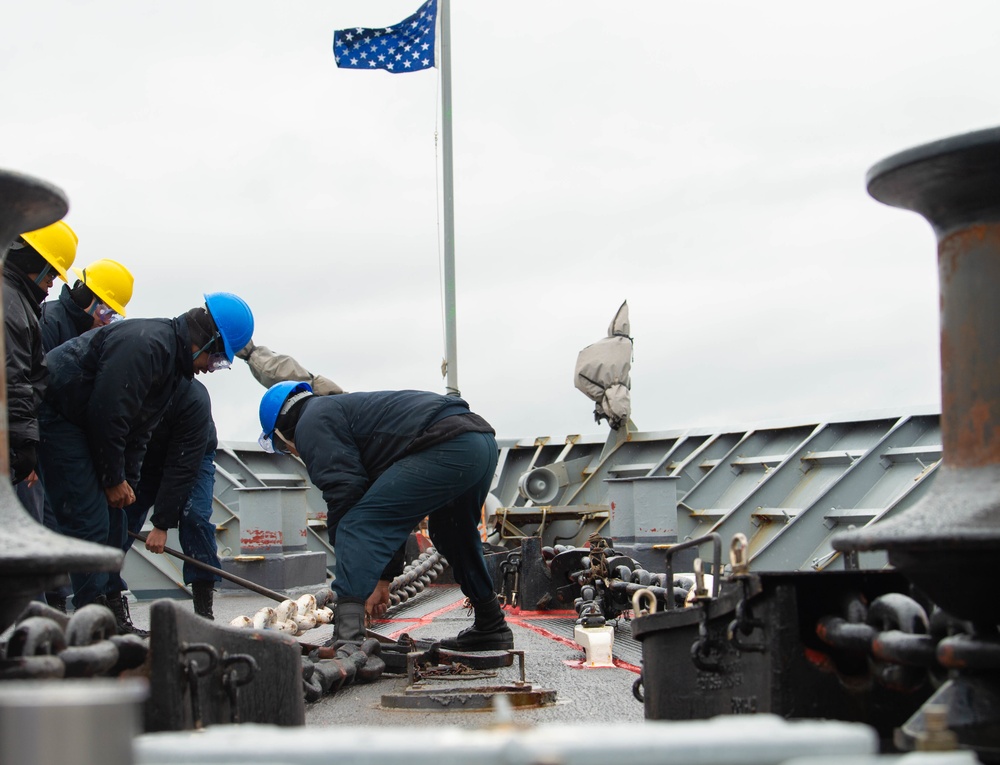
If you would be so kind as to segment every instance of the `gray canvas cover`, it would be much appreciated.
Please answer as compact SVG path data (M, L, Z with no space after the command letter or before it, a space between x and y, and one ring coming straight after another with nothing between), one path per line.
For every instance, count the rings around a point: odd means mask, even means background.
M609 326L607 336L580 351L576 364L574 378L575 386L596 403L594 415L597 422L607 419L611 428L616 429L628 421L631 412L630 391L630 371L633 348L626 300L621 306Z

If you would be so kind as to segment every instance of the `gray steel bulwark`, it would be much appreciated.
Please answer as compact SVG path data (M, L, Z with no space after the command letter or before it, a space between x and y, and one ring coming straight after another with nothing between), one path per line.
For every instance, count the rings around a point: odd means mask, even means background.
M841 562L841 555L830 546L831 536L845 529L875 524L914 504L931 483L942 456L938 414L920 411L878 413L839 421L762 424L746 429L636 432L609 451L594 440L573 436L562 442L549 438L501 443L503 456L494 493L500 504L501 530L494 541L507 546L518 543L518 536L541 536L544 545L567 544L566 538L585 541L595 530L622 546L635 545L634 507L623 507L617 519L610 506L621 500L613 494L634 479L671 477L675 485L644 500L650 528L670 529L676 521L677 540L693 539L716 531L727 538L741 532L750 542L749 555L755 571L823 570ZM555 462L576 466L567 485L560 487L549 505L515 493L520 478ZM861 567L879 569L887 564L883 553L865 554L860 559ZM577 524L570 527L575 508Z
M631 547L684 541L704 532L743 533L750 542L750 560L756 571L822 570L844 566L829 540L837 533L882 522L916 503L932 484L942 456L938 414L914 410L843 418L837 421L760 424L747 428L630 432L627 440L611 444L599 435L500 440L501 456L488 504L489 543L511 548L527 537L541 537L543 545L583 546L594 531ZM320 492L308 482L304 465L290 457L264 453L256 443L225 442L218 451L213 515L223 567L233 564L242 552L242 527L262 523L286 534L285 501L274 501L271 520L244 518L247 494L280 497L290 492L304 496L306 552L319 553L330 571L336 561L327 540L326 509ZM179 565L134 546L126 562L126 580L139 597L184 595ZM884 552L861 553L862 568L877 569L887 565ZM546 504L526 497L520 488L543 490ZM613 518L612 501L631 517ZM548 483L526 480L531 475L547 478ZM268 586L282 588L280 581L269 581ZM289 549L268 554L289 555ZM615 486L623 493L614 500ZM301 518L301 502L294 513ZM653 556L662 563L662 551Z

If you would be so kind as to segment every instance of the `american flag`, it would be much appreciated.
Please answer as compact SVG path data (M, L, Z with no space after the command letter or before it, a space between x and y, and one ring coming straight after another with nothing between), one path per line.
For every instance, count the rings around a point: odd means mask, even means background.
M336 63L339 68L371 69L383 69L393 73L416 71L435 66L435 53L437 0L427 0L415 13L396 25L382 29L356 28L335 31L333 47Z

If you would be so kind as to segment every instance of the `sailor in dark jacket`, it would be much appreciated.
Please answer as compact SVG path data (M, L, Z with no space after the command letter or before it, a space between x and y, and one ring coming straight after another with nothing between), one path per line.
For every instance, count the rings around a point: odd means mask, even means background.
M46 382L46 371L39 319L41 302L46 298L56 276L66 277L66 269L75 257L77 240L75 234L67 224L61 221L42 229L22 235L12 245L3 268L3 290L6 354L7 395L11 480L15 485L30 477L33 484L39 437L37 410L43 396ZM28 508L40 522L41 506Z
M26 273L8 260L3 270L3 290L10 459L11 479L14 484L21 482L34 470L39 433L37 419L37 407L45 390L46 374L38 317L40 313L40 303L47 293L31 280Z
M211 520L215 471L214 459L218 443L208 390L197 380L182 379L167 411L151 436L142 465L136 502L125 508L129 532L139 533L151 508L153 529L146 537L146 549L158 554L163 554L168 529L178 528L181 548L186 555L216 568L222 567L217 555L215 527ZM213 620L213 590L219 576L186 562L183 567L183 581L192 587L195 613ZM124 583L113 575L109 581L119 587L110 587L107 599L120 598ZM131 548L132 537L126 535L123 550Z
M79 278L72 288L67 284L63 286L58 299L42 302L40 321L42 344L45 353L87 331L101 327L124 317L124 307L132 297L134 280L130 272L121 264L108 259L102 259L91 263L82 270L76 268L72 269ZM27 481L17 486L18 496L24 506L32 510L48 528L58 531L58 523L50 504L46 499L40 481L29 486ZM69 585L44 593L47 603L65 613L67 599L73 594Z
M388 582L402 570L403 553L409 532L426 516L432 542L450 564L456 581L475 610L475 624L441 645L452 650L500 650L513 648L512 635L493 589L477 525L497 467L498 451L492 427L460 398L421 391L388 391L315 397L307 383L281 382L269 389L260 403L261 446L298 455L327 503L329 536L336 553L335 578L331 587L336 594L335 637L339 640L363 639L365 612L379 617L388 605Z
M226 293L206 294L206 304L174 319L132 319L93 330L59 346L48 354L49 385L39 411L41 479L63 534L120 548L120 539L109 539L110 513L121 514L122 508L135 502L134 487L138 487L141 464L149 437L165 411L181 379L229 365L235 352L252 337L253 317L244 300ZM74 607L104 600L109 578L106 572L73 573ZM123 623L121 610L126 606L124 599L117 603L107 603L119 618L119 631L131 631L131 622Z

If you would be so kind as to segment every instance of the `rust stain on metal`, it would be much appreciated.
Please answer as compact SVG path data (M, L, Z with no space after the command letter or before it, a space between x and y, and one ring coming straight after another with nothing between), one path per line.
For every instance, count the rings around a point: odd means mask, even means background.
M953 646L944 641L937 647L937 659L941 665L950 669L964 669L967 663L957 655Z
M836 668L834 663L830 656L820 651L809 648L805 648L803 653L807 661L808 661L822 671L827 672L835 672ZM817 625L817 634L823 639L826 630L821 631L819 625Z
M241 535L241 546L246 549L281 546L283 539L282 532L257 529L250 529Z
M1000 224L980 223L959 230L941 239L938 248L940 287L941 333L942 446L945 462L959 467L979 467L1000 464L1000 360L997 355L995 311L983 310L983 300L991 301L1000 285Z

